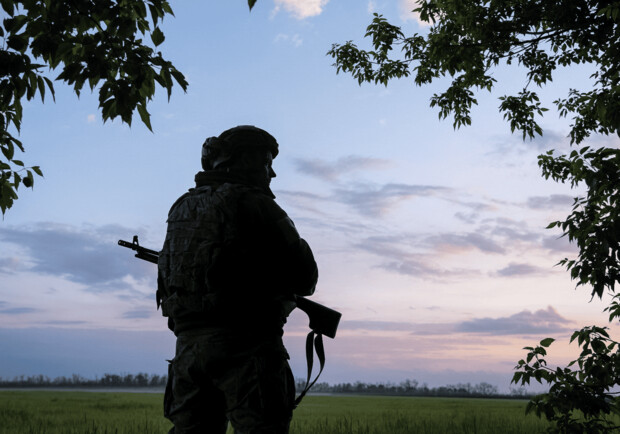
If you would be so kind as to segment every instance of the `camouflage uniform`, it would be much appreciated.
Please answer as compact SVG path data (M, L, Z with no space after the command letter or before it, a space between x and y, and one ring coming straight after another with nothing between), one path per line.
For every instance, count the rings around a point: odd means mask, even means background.
M170 210L166 240L160 254L157 299L177 338L176 355L170 366L165 398L165 415L176 425L170 433L225 433L228 420L232 423L236 433L287 433L292 414L294 395L294 382L282 341L283 326L294 304L294 295L312 295L319 274L312 253L306 242L300 238L291 220L276 203L270 190L249 185L241 179L225 172L207 171L196 175L196 187L177 200Z

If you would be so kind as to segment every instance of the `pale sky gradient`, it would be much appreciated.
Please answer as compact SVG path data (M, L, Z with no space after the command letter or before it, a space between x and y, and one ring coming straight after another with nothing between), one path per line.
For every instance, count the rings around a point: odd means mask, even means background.
M46 179L36 179L34 191L20 189L20 198L0 223L0 377L40 374L100 376L105 373L136 372L163 373L174 351L174 339L154 305L155 266L133 258L131 252L115 244L138 233L142 244L159 250L164 240L167 209L191 185L200 165L200 148L204 139L238 124L253 124L275 135L282 149L273 166L278 175L272 185L279 204L287 211L313 249L321 271L315 300L342 311L343 317L336 340L326 342L327 366L322 378L326 381L398 381L410 378L433 385L488 381L507 391L514 365L525 353L521 348L551 336L559 340L551 348L551 362L563 363L579 355L576 346L567 346L569 333L588 324L606 325L605 303L589 299L589 289L575 289L566 272L553 264L576 251L554 230L544 229L548 222L566 216L578 191L541 178L536 156L547 149L568 150L568 123L551 110L542 122L546 135L528 143L511 133L498 111L498 96L520 89L527 81L521 70L501 68L495 75L500 85L493 94L479 94L472 127L454 131L450 121L439 121L428 100L446 81L420 89L410 80L395 81L386 87L359 84L349 76L337 74L327 53L333 43L354 39L359 45L373 12L381 13L408 33L428 31L415 20L402 14L407 1L327 1L259 0L250 14L246 2L171 2L176 17L165 19L163 52L186 76L190 84L186 95L175 88L170 103L160 89L150 107L154 133L150 133L135 116L133 128L115 121L102 124L95 95L84 93L79 100L58 82L56 103L32 101L25 105L21 138L27 148L23 161L41 166ZM308 320L295 312L285 330L295 376L305 377L304 344ZM553 86L540 92L546 105L571 86L585 82L590 72L587 66L558 72ZM618 146L618 139L594 137L589 144Z

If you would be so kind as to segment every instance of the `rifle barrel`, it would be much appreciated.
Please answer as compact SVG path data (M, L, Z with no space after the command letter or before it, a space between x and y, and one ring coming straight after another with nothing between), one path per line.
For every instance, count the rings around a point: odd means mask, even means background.
M123 240L119 240L118 245L134 250L136 253L135 257L139 258L158 265L158 261L159 253L157 251L140 246L137 242L130 242Z
M147 253L151 255L159 256L159 252L151 249L146 248L134 243L123 240L119 240L118 243L121 246L129 248L133 250L140 251Z

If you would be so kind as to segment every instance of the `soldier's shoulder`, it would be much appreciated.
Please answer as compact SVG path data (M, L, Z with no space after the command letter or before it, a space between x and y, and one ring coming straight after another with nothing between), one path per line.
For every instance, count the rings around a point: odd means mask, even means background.
M177 209L180 204L186 199L189 194L190 194L191 190L187 192L179 197L172 205L169 210L168 215L169 216L173 213L175 209Z
M241 197L240 204L240 208L244 209L247 212L265 220L272 220L279 219L286 215L286 213L276 202L273 197L270 196L260 189L256 189L247 192Z
M211 190L211 186L203 186L201 187L191 188L185 193L178 198L172 205L169 210L168 216L172 215L176 211L177 211L182 204L197 195L204 193L208 190Z

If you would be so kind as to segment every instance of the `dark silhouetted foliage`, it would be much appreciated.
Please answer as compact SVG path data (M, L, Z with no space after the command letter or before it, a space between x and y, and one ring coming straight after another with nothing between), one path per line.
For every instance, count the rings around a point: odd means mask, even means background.
M71 86L78 97L85 84L92 90L98 89L99 103L103 120L119 118L130 126L136 109L144 125L151 129L147 103L152 99L157 84L166 89L169 99L174 81L185 91L187 83L183 75L156 49L165 39L159 25L165 16L173 13L167 0L82 0L60 1L24 0L0 0L3 20L0 27L0 98L0 210L4 213L17 198L18 186L33 187L34 174L43 176L39 166L26 167L22 161L16 158L16 150L24 151L24 146L11 132L12 127L18 134L21 128L23 99L31 100L38 94L43 102L47 93L54 97L53 80L62 81ZM47 75L53 71L61 71L52 80Z
M23 143L10 132L11 126L18 134L21 127L23 98L30 100L38 94L44 102L47 90L54 99L54 80L63 81L72 87L78 97L84 85L88 84L91 91L98 87L99 104L104 122L118 117L130 126L136 109L142 122L152 131L147 104L152 98L157 84L166 89L169 99L174 81L185 91L188 85L183 75L157 49L166 39L159 25L166 15L174 15L168 0L81 0L59 1L27 0L0 0L3 20L0 26L0 39L3 43L0 49L0 151L0 211L4 214L18 197L17 192L20 184L32 189L35 175L44 176L39 166L26 167L20 159L15 158L16 149L24 152ZM53 80L43 73L43 68L62 71ZM257 0L248 0L249 10L253 8Z

